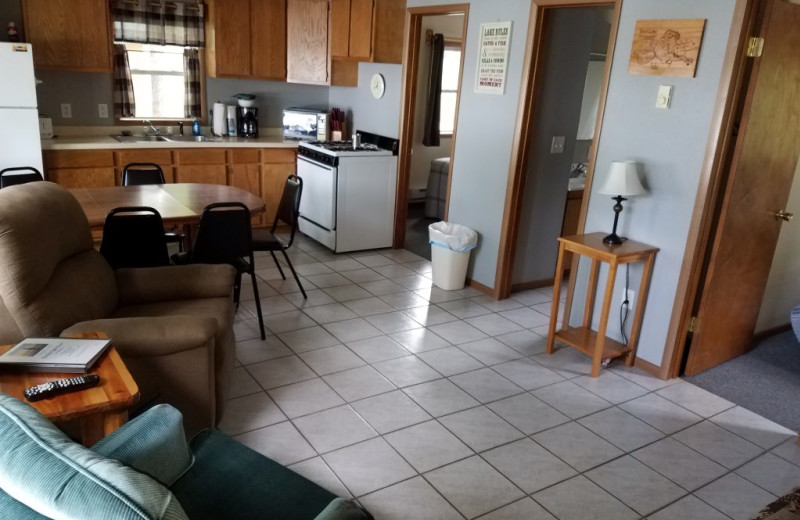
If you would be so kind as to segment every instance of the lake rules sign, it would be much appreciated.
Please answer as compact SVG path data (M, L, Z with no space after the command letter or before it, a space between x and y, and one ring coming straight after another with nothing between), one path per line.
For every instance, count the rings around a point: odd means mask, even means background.
M500 22L480 24L480 37L475 91L481 93L504 94L506 82L509 48L510 44L512 21Z

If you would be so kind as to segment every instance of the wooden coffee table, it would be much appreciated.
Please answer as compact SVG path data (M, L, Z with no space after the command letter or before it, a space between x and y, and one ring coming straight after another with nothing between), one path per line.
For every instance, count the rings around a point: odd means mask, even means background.
M87 373L100 375L100 383L92 388L64 394L48 399L29 403L47 418L56 423L76 419L80 422L82 443L88 447L126 423L128 418L128 409L139 399L139 388L112 344ZM68 373L0 372L0 392L10 395L24 401L23 390L28 387L52 381L82 375ZM13 345L0 346L0 355L10 349ZM85 334L83 337L105 337L101 334Z

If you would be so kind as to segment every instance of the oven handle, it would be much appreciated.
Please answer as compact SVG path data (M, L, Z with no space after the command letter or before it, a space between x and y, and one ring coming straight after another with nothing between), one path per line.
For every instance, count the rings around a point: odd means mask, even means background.
M312 160L298 154L297 159L298 160L302 160L311 164L315 166L329 171L333 171L333 168L327 166L321 163Z

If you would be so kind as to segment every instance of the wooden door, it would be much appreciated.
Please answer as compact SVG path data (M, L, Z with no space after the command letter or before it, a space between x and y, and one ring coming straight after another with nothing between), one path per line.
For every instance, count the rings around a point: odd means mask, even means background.
M349 42L349 56L355 58L369 60L372 54L372 30L374 6L374 0L351 0Z
M785 209L800 153L800 61L796 53L800 45L800 6L781 0L768 0L761 31L765 41L762 56L755 59L747 92L727 186L723 201L698 308L696 329L691 342L684 374L692 375L746 352L751 347L754 331L782 222L774 216L777 211Z
M330 9L331 56L335 58L345 58L349 56L350 22L351 0L331 0Z
M213 26L213 45L215 72L216 76L250 77L251 53L250 0L227 0L223 2L215 2L211 13Z
M253 0L251 4L251 70L252 76L263 79L282 80L286 79L286 0Z
M287 81L291 82L315 84L329 84L329 46L328 25L329 7L328 0L291 0L287 6Z

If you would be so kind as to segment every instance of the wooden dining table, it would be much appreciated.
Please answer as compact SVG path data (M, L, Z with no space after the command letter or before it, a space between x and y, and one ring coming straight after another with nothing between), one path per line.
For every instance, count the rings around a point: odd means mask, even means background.
M240 202L246 205L253 216L265 212L265 203L263 199L248 191L232 186L208 184L176 183L174 184L78 188L68 190L76 197L85 213L94 232L102 230L106 215L114 208L128 206L145 206L154 208L159 212L165 224L180 225L186 227L196 225L199 221L204 208L211 203L226 202Z

